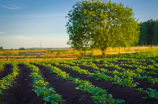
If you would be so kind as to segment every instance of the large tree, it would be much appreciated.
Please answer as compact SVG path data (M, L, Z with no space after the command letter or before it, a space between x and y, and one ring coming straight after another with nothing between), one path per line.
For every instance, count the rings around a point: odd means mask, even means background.
M81 3L79 2L77 3L73 6L74 10L69 11L68 16L65 17L68 18L69 18L69 23L68 21L66 25L67 27L67 32L69 35L69 42L68 40L67 44L71 45L72 48L79 50L81 49L82 50L90 45L86 44L87 43L89 38L85 35L87 32L85 28L86 27L86 23L84 21L86 17L80 15L84 14L83 13L83 11L81 9Z
M139 25L133 16L135 14L132 12L132 8L126 7L124 7L122 3L118 4L116 3L112 3L111 0L108 2L97 0L88 0L90 1L86 1L78 2L74 5L72 10L70 11L69 12L67 18L69 18L69 22L67 22L67 32L69 35L69 39L68 44L70 44L72 48L79 49L85 49L85 47L97 48L102 50L103 55L107 54L106 53L106 49L109 47L129 47L136 44L138 42L140 33L139 29L140 27Z

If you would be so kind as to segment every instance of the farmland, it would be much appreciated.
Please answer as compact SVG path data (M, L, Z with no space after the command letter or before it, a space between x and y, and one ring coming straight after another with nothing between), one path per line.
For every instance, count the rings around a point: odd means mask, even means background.
M53 60L70 59L87 58L96 58L101 57L102 53L101 50L97 49L82 51L80 51L72 49L35 49L17 50L3 49L1 50L0 51L0 60L11 60L9 61L16 60ZM119 54L127 54L131 53L142 52L146 51L151 50L151 47L147 46L142 47L138 46L139 47L123 48L108 48L107 51L107 56L111 56ZM158 48L157 46L153 46L152 49L156 49Z
M52 104L96 104L118 104L116 103L125 104L158 104L158 57L149 55L141 53L142 54L121 57L105 58L101 58L91 59L93 58L85 59L68 60L40 61L1 61L0 66L0 97L1 104Z
M40 0L31 2L28 0L16 0L16 2L5 0L0 0L0 11L1 9L0 18L1 23L0 26L0 104L158 104L158 19L157 21L158 14L156 10L158 2L143 2L139 0L136 2L132 0L125 1L111 0L69 0L65 1L53 0L47 0L47 2ZM150 16L151 20L147 20Z

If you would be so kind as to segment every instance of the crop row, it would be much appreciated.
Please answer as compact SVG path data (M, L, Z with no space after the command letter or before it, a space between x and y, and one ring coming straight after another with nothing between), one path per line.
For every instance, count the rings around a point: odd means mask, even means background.
M4 65L7 63L1 62L0 63L0 70L1 72L4 68Z
M122 85L125 87L134 87L139 83L135 82L134 81L132 77L122 78L122 80L119 76L115 75L113 76L115 77L113 77L106 75L105 74L100 72L101 71L96 71L93 73L92 73L87 70L79 68L81 67L75 66L71 66L67 64L60 64L60 66L63 66L70 69L74 71L77 71L81 74L86 74L93 77L97 80L104 80L109 82L113 82L113 84L117 84ZM55 63L57 62L53 62L50 64L54 64L59 65Z
M67 68L74 70L72 71L77 71L81 74L86 74L92 76L98 80L112 81L116 81L116 79L120 81L114 82L112 83L114 84L118 84L123 85L127 87L134 87L130 85L133 83L131 83L133 79L131 81L131 78L134 78L146 80L151 83L153 84L157 84L158 80L158 78L153 78L150 76L142 76L139 74L135 73L135 70L133 71L129 69L122 71L124 72L119 72L115 70L113 71L107 71L109 70L102 68L100 69L96 66L97 65L91 62L93 61L89 62L90 63L84 61L82 64L82 62L78 63L74 63L74 60L73 62L67 61L63 62L63 60L61 63L54 61L56 62L51 61L53 62L49 62L49 64L54 64L59 66L63 66ZM84 65L88 67L92 67L95 68L104 72L108 72L114 74L115 74L113 79L112 77L111 77L104 74L105 73L100 73L99 71L95 71L95 75L94 73L90 73L88 70L82 69L76 65ZM146 99L156 99L158 98L157 95L158 91L157 93L156 89L146 88L148 89L144 91L147 95L148 96L144 98ZM120 79L117 75L122 75L122 78L127 78L124 80ZM75 65L77 66L71 66L67 64ZM64 63L66 64L61 64ZM137 88L140 89L142 88Z
M42 96L44 101L45 101L45 104L48 102L52 103L53 104L61 104L61 103L65 101L63 99L62 101L62 96L57 93L56 92L53 87L48 88L48 84L50 83L44 81L44 78L42 77L38 67L35 66L30 64L31 63L26 62L22 62L22 64L26 65L27 67L31 69L32 72L31 73L29 76L33 78L33 83L32 85L34 89L31 90L34 91L37 95L38 96Z
M138 68L134 70L126 69L121 67L117 64L111 63L107 63L103 62L102 66L107 67L112 67L116 69L118 69L113 71L108 71L108 70L104 68L100 68L95 64L91 61L87 62L83 61L85 62L80 61L82 62L78 62L77 64L75 63L69 62L71 63L67 62L65 63L67 64L76 65L78 65L76 66L83 65L87 67L91 67L100 71L108 73L115 74L115 77L117 77L116 75L122 76L122 78L120 79L129 78L133 80L133 78L147 80L149 83L154 84L158 84L158 78L154 78L150 76L146 76L146 75L141 76L141 74L153 74L151 75L155 74L155 76L158 72L158 71L157 68L152 65L146 66L144 68L142 67L138 67ZM147 71L144 69L154 69L151 71ZM116 70L123 70L123 72L120 72ZM99 72L96 73L100 74ZM129 86L132 87L134 86ZM156 70L157 72L155 72Z
M14 80L18 75L19 73L18 74L19 68L18 70L17 63L15 62L11 62L13 63L9 63L14 67L12 67L11 71L12 69L12 73L7 75L8 76L6 76L2 78L1 77L0 84L0 101L2 98L3 93L2 90L5 90L10 88L8 87L13 87L12 84L13 83L15 83Z
M93 99L95 103L100 104L104 104L108 103L113 104L120 103L124 102L124 100L114 99L112 99L112 95L111 94L107 94L107 91L98 87L96 87L90 83L90 82L86 80L82 80L78 78L74 78L70 76L65 72L56 67L49 64L45 64L44 62L40 63L41 62L36 62L36 64L42 65L46 67L49 67L51 69L51 73L56 73L57 75L57 76L61 77L65 80L71 81L72 82L78 85L78 87L76 87L76 89L81 90L84 92L87 92L93 95L91 96Z

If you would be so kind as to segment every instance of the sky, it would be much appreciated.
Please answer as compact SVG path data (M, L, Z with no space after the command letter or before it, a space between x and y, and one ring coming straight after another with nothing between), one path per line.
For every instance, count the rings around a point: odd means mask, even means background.
M4 49L17 49L21 47L28 48L36 47L49 48L60 48L69 47L71 46L66 44L69 39L69 37L66 31L66 27L65 26L68 21L68 18L64 18L66 17L70 9L71 10L73 5L77 2L82 1L80 0L0 0L0 48L2 45ZM127 6L133 9L134 17L134 18L138 19L138 22L144 22L150 19L154 20L158 19L158 0L112 0L112 2L121 3L123 3L125 8Z

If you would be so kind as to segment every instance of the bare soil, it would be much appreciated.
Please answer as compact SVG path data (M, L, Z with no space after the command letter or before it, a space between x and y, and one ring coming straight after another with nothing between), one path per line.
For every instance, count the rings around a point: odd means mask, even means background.
M94 103L91 97L90 98L91 94L82 92L82 91L75 89L77 86L77 85L69 81L64 80L60 77L57 77L57 75L53 73L50 73L50 69L43 66L37 65L35 66L38 66L40 70L42 75L45 79L45 81L48 81L51 88L52 86L56 92L61 95L62 95L62 98L67 101L64 102L64 104L94 104Z
M3 68L0 72L0 79L6 76L7 76L7 75L12 73L12 69L11 71L12 67L10 64L6 64L5 66L4 64L4 70Z
M75 71L71 71L73 70L60 66L56 66L59 68L67 73L70 73L70 76L74 77L78 77L83 80L87 80L91 82L94 85L103 89L107 90L108 93L113 95L113 98L116 99L120 99L125 100L125 103L122 104L158 104L158 100L146 100L141 97L143 97L147 96L145 95L147 94L143 93L135 92L135 88L130 88L124 87L121 85L116 85L112 84L112 82L101 81L99 80L94 80L96 79L92 77L88 77L88 75L82 75ZM139 87L143 88L150 87L151 87L151 85L147 85L147 83L142 81L143 82L139 84ZM94 72L94 69L92 68L87 68L90 72ZM153 88L157 88L157 85L153 86L152 87ZM53 65L55 66L57 65ZM83 69L83 66L82 67Z
M0 103L1 104L44 104L44 100L40 97L37 97L36 93L33 90L32 92L33 87L31 86L32 82L32 78L29 77L29 75L31 72L31 70L27 68L23 65L19 64L21 65L18 65L18 66L20 70L19 69L19 74L15 80L16 83L12 83L13 87L11 87L7 90L4 90L3 93L4 95L2 96L3 98L1 102ZM5 68L9 70L11 69L11 65L6 65Z
M2 96L3 98L0 103L1 104L44 104L44 99L43 101L42 97L38 97L34 91L32 91L33 87L31 86L32 82L32 78L28 76L31 74L31 70L22 64L19 64L18 66L20 70L19 69L19 74L15 80L16 83L12 83L13 87L11 87L7 90L3 90L4 95ZM147 96L146 95L145 93L141 93L135 92L135 88L127 88L122 86L123 85L115 85L110 82L96 80L92 77L88 77L88 75L82 75L77 72L71 70L67 68L60 66L56 66L59 68L67 73L68 73L73 77L77 78L77 77L83 80L87 80L91 82L94 85L103 89L107 90L108 94L112 94L114 99L121 99L126 101L122 104L158 104L158 100L146 100L141 97L143 97ZM50 73L50 69L43 66L37 65L36 65L40 70L41 74L45 81L49 82L49 86L47 87L53 87L56 92L61 95L62 95L62 99L65 100L64 104L94 104L94 103L91 97L89 97L93 95L86 93L76 89L77 85L69 81L64 80L60 77L57 77L57 75L53 73ZM154 88L158 90L158 84L152 85L147 82L148 81L141 80L137 80L135 81L140 83L136 88L139 87L146 89L147 87ZM3 68L5 69L0 72L0 78L2 78L11 73L12 71L11 72L12 65L8 64ZM83 66L80 66L81 68L86 69L92 72L96 71L96 70L90 67L87 68ZM114 70L109 68L108 70Z

